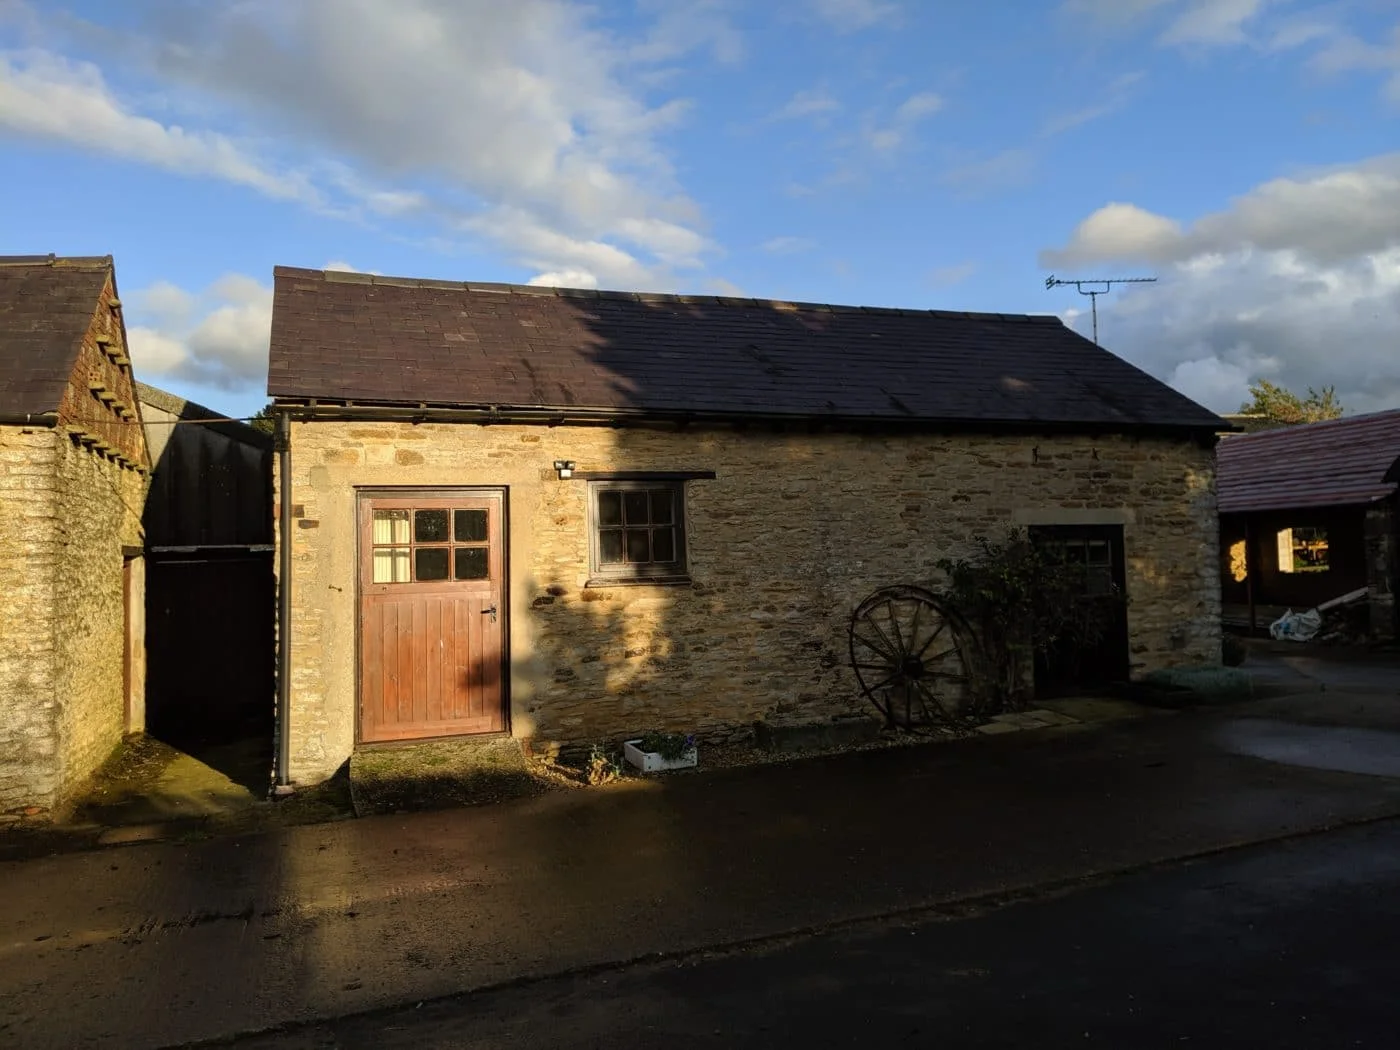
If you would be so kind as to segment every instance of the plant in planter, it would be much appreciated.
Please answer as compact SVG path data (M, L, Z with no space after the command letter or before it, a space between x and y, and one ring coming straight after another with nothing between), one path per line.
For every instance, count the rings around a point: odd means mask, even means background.
M640 737L624 742L624 754L628 762L643 772L649 772L692 767L698 763L698 752L694 735L670 732L650 731Z

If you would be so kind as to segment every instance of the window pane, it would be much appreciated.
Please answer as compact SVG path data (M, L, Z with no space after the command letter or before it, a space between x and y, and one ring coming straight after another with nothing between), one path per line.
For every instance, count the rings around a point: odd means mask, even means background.
M486 541L488 537L488 512L484 510L465 510L459 509L454 512L454 537L457 542L475 542Z
M410 512L406 510L375 510L373 514L373 532L372 541L375 545L384 544L405 544L409 542L409 520Z
M1107 565L1111 564L1110 547L1108 541L1090 541L1088 545L1088 562L1092 565Z
M416 548L414 557L415 565L415 578L420 581L447 580L449 573L449 549L444 547Z
M622 562L623 558L622 530L601 530L599 536L601 562L605 564L613 564Z
M409 548L377 548L373 551L372 566L372 583L402 583L409 582ZM405 518L403 529L407 530L407 522Z
M473 580L489 578L488 547L457 547L455 551L455 580Z
M657 528L652 532L653 557L656 562L672 562L676 560L675 551L674 530L670 528Z
M649 522L648 503L648 495L646 491L625 491L624 496L624 522L629 525L644 525Z
M621 524L621 492L614 490L598 492L598 524L604 526L615 526Z
M674 521L672 506L672 491L668 489L655 489L650 491L651 507L651 523L671 525Z
M414 515L414 536L415 542L423 543L444 542L448 541L448 512L444 509L416 511Z
M626 540L627 561L634 563L645 563L651 561L650 548L650 530L644 529L628 529L625 534Z

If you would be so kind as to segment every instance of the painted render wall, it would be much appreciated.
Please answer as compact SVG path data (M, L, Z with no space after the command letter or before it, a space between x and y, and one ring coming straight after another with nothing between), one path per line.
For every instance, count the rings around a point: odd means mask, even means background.
M317 422L292 425L292 531L291 774L300 784L322 780L346 761L355 746L356 602L355 486L502 486L508 488L511 725L513 734L539 744L612 738L652 726L683 728L715 737L748 728L754 720L813 721L864 709L848 665L846 627L852 607L880 585L935 581L937 558L969 552L977 534L999 535L1013 523L1124 523L1133 672L1219 658L1220 638L1213 450L1194 443L1112 437L901 436L456 424ZM687 533L692 586L618 585L588 589L587 482L556 478L554 459L573 459L577 470L715 470L717 479L686 482Z

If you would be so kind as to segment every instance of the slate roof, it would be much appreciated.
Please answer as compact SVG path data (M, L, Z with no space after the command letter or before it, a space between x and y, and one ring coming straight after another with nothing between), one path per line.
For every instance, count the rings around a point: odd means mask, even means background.
M113 263L111 257L0 256L0 415L36 415L56 412Z
M277 267L268 391L276 399L561 411L605 416L817 418L838 421L1067 425L1109 430L1178 429L1212 433L1229 428L1221 419L1152 377L1073 332L1055 317L846 307L747 299L626 293L406 279Z
M1366 504L1393 494L1397 485L1386 477L1400 458L1400 409L1231 437L1222 440L1217 449L1217 489L1220 513Z

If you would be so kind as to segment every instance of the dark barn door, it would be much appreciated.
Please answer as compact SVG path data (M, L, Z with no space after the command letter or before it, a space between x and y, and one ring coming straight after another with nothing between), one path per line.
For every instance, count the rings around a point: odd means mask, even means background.
M1079 688L1102 686L1127 681L1129 672L1129 645L1126 609L1121 597L1126 591L1123 527L1119 525L1085 525L1081 526L1033 526L1028 532L1033 543L1086 568L1086 599L1101 602L1112 611L1107 629L1097 643L1086 647L1063 643L1052 646L1049 651L1037 654L1035 662L1035 682L1037 695L1051 695Z
M360 498L360 616L359 733L364 743L498 732L506 729L502 670L505 615L503 528L504 501L501 493L451 493Z

